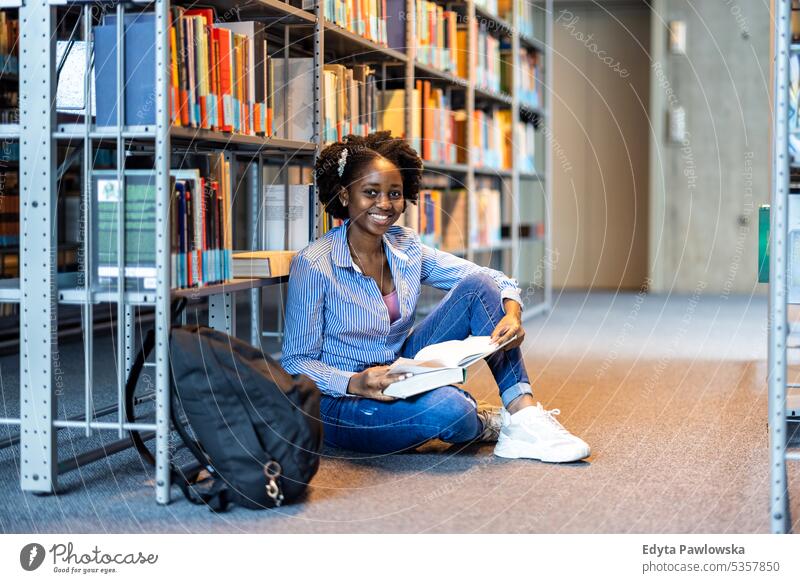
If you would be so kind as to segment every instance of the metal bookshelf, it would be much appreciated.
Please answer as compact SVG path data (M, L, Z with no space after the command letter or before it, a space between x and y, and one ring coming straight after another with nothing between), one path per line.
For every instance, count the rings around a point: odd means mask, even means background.
M234 334L236 326L235 293L248 293L252 315L249 336L254 345L262 343L261 289L286 282L286 278L236 280L199 289L174 290L170 281L169 216L170 156L174 148L225 151L226 158L242 172L231 171L232 192L241 192L237 176L247 176L248 238L251 248L260 248L258 219L263 165L268 162L312 167L322 143L322 70L326 59L341 62L355 58L384 68L388 65L404 68L408 108L415 78L435 77L465 92L466 110L472 114L477 101L486 100L511 108L515 121L519 115L519 102L514 92L507 96L476 90L473 69L465 80L417 63L412 41L405 53L388 49L323 20L325 0L320 0L313 10L304 10L277 0L259 0L242 8L241 19L264 19L285 39L283 57L288 56L291 35L301 28L314 61L314 141L306 142L229 134L191 128L171 127L168 108L169 0L122 4L109 0L89 4L81 0L30 0L18 3L21 31L20 70L26 73L20 85L20 124L0 127L0 138L20 140L21 246L21 280L0 281L0 301L20 303L20 418L0 419L0 424L20 427L19 435L7 441L20 444L22 490L45 493L57 491L59 474L128 447L127 433L131 428L147 432L155 438L156 454L155 489L157 502L164 505L170 501L168 347L171 300L180 297L208 303L208 325ZM156 184L157 284L153 291L99 290L93 287L91 219L85 218L84 260L82 274L55 274L58 149L67 146L89 152L100 144L116 146L117 177L124 186L125 153L132 149L153 155ZM59 12L68 9L80 19L79 37L91 39L93 15L99 10L117 13L117 94L124 95L124 14L146 6L155 12L156 123L147 127L124 126L124 100L120 98L115 128L96 128L90 123L59 123L54 107L57 86L55 42ZM56 370L58 365L57 320L59 305L81 306L84 339L85 407L83 414L60 420L55 414L59 390ZM142 399L155 401L154 422L127 423L124 407L124 385L134 357L137 324L143 307L150 310L156 334L153 391ZM511 237L490 248L471 245L456 252L470 259L496 252L510 254L512 267L529 259L519 256L519 206L521 173L517 167L504 171L477 169L470 164L427 164L428 170L458 177L473 197L477 174L511 183ZM93 309L102 302L114 306L117 361L116 388L118 405L99 410L94 407ZM120 440L110 447L59 460L56 432L65 427L81 429L87 437L98 431L116 431ZM495 19L512 40L515 62L521 42L545 52L545 79L542 96L548 104L551 81L550 51L545 49L552 33L552 0L541 1L545 39L520 39L516 32L517 12L510 23ZM545 209L549 209L550 155L546 148L539 153L541 168L535 175L542 188ZM82 156L82 203L92 208L92 156ZM526 306L526 316L549 309L549 270L544 271L544 301ZM311 200L311 237L318 235L320 208ZM232 0L213 0L203 3L224 11L238 7ZM493 18L466 1L467 18ZM413 1L408 0L407 39L413 38ZM118 273L123 273L124 237L118 237ZM84 103L90 103L92 78L87 73L83 89ZM549 247L549 210L545 211L545 252ZM475 51L476 39L470 34L469 49ZM87 50L85 71L91 69ZM119 214L124 217L124 202L120 204ZM467 133L472 136L471 115Z
M800 461L800 453L790 449L787 417L797 423L800 400L796 391L800 385L789 380L787 350L798 346L789 345L787 339L792 330L787 307L790 302L788 287L793 286L791 282L792 264L800 259L793 255L789 241L788 230L799 225L791 224L789 210L798 194L789 192L791 168L800 169L789 160L789 63L791 32L791 0L776 0L773 4L774 43L773 48L774 83L773 88L774 115L772 128L773 148L772 189L770 210L769 275L768 407L770 460L770 519L772 533L785 533L791 531L787 461Z

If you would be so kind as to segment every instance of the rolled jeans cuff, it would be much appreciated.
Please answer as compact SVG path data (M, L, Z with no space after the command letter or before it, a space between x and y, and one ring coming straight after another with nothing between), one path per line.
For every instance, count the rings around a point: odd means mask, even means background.
M507 408L510 403L523 394L533 395L532 389L529 383L525 382L520 382L504 390L501 394L501 399L505 408Z

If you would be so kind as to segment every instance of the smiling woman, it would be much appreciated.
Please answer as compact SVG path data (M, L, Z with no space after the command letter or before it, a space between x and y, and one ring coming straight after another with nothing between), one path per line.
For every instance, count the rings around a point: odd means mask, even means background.
M322 392L321 411L326 443L347 449L388 454L414 447L434 438L453 443L477 440L499 441L494 454L504 457L525 457L557 462L573 461L589 456L589 446L568 432L555 420L556 411L547 411L535 403L519 347L525 335L521 322L522 303L516 282L501 273L422 244L416 231L394 225L409 204L416 204L421 184L422 160L404 140L381 132L365 137L351 136L326 148L319 156L316 170L320 201L331 215L346 221L300 252L291 263L282 364L289 373L310 375ZM470 394L457 387L445 386L402 401L384 394L386 387L406 376L389 373L389 365L399 357L412 357L427 345L466 338L471 335L490 335L496 344L509 343L486 359L497 383L505 409L478 406ZM435 310L411 332L422 284L450 291Z

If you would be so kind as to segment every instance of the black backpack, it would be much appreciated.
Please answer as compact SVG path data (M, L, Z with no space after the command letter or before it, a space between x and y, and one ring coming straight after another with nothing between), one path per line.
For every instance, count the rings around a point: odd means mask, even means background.
M171 480L179 486L187 499L196 504L205 504L215 512L226 511L232 502L251 509L270 508L298 499L306 490L319 465L319 454L322 444L322 426L319 415L320 395L314 382L302 375L291 376L259 349L219 331L199 326L174 326L170 333L170 354L173 388L172 419L174 427L199 463L188 471L171 464ZM146 359L154 344L154 333L150 330L132 367L126 386L126 408L128 421L134 422L134 391ZM156 462L138 432L131 431L132 441L142 457L154 466ZM192 439L178 416L178 404L185 413L187 422L197 439ZM203 470L207 472L204 481L196 483Z

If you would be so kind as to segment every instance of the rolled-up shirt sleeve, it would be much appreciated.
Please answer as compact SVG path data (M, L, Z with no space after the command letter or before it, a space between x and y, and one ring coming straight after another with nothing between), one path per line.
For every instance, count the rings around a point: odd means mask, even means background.
M281 363L290 374L305 374L315 381L320 391L328 395L339 397L346 396L350 377L355 373L338 369L322 362L325 299L326 293L326 278L304 255L298 255L292 260L288 285L284 337Z
M516 280L508 277L500 271L479 265L446 252L443 252L423 244L422 251L421 283L443 290L450 290L466 276L476 273L482 273L492 278L500 290L502 300L511 299L515 301L522 307L524 306L521 296L521 291Z

